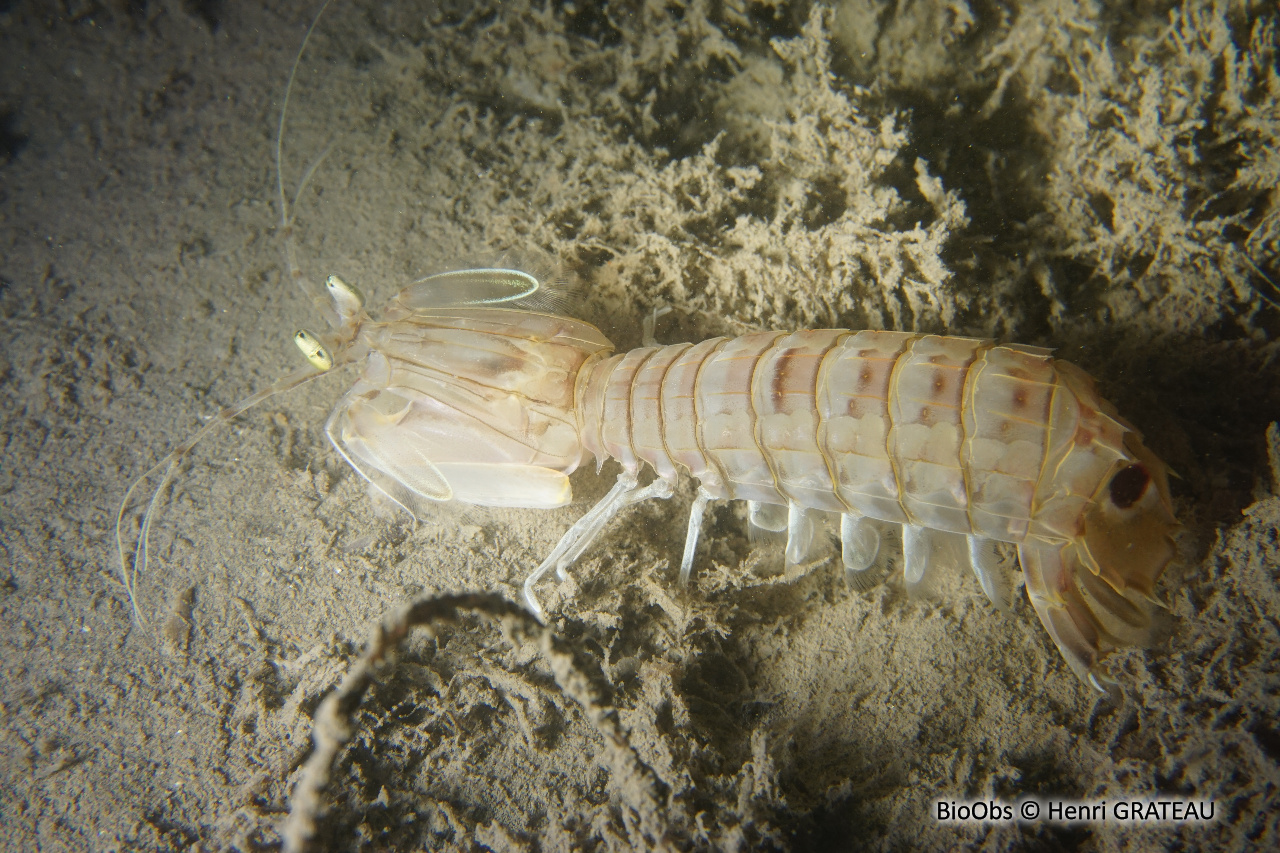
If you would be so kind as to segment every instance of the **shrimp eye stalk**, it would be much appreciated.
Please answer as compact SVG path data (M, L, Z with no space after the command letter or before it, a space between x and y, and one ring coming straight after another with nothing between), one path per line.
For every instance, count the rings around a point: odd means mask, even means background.
M294 342L310 364L321 372L326 372L333 367L334 361L332 356L314 333L304 329L294 334Z
M326 288L334 302L335 309L341 318L345 322L359 314L363 307L364 301L363 295L358 288L346 282L337 275L331 275L326 278L325 284Z

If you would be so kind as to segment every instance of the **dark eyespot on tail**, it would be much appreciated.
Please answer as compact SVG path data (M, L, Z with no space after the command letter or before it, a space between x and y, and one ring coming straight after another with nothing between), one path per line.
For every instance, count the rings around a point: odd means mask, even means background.
M1109 486L1110 497L1113 504L1122 509L1127 509L1139 501L1143 496L1151 479L1148 470L1141 464L1134 464L1126 467L1118 472L1111 480Z

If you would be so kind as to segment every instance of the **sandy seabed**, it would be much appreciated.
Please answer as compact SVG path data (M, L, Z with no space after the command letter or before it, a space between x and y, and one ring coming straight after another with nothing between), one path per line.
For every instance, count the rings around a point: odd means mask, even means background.
M1050 347L1089 370L1174 471L1182 559L1159 587L1173 618L1165 641L1108 659L1126 699L1102 702L1069 672L1023 596L1002 615L944 552L929 596L909 596L895 579L869 592L846 588L837 558L783 573L779 545L748 541L743 506L722 503L709 514L694 585L674 582L693 488L628 511L562 582L543 585L553 630L601 694L586 706L537 646L470 611L413 636L365 695L324 797L320 849L1068 849L1275 849L1280 843L1280 429L1280 310L1280 117L1275 10L1265 3L1155 4L1119 15L1083 2L1046 2L1007 12L961 3L403 4L395 10L340 0L321 21L300 65L282 148L286 201L315 162L286 236L276 182L275 138L285 83L315 3L21 1L0 3L0 649L0 845L9 850L276 850L321 701L355 662L377 620L406 600L479 590L517 600L523 577L612 482L615 466L574 475L575 504L557 511L448 511L418 524L375 501L327 443L321 427L352 371L267 400L199 445L159 507L135 622L116 555L115 516L129 483L219 411L298 366L292 331L325 322L287 274L287 239L305 284L337 271L379 305L424 273L476 259L551 259L568 272L579 312L625 349L639 344L642 316L670 304L657 336L668 343L760 328L865 327L986 335ZM1109 802L1109 820L939 823L936 802L1017 801ZM1117 801L1212 802L1209 821L1117 819ZM124 525L132 550L141 505Z

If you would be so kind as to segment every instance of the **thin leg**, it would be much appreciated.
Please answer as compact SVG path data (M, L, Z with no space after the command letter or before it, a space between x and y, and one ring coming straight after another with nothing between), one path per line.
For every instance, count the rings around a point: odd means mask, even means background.
M607 512L620 501L625 492L636 489L636 476L623 473L609 492L565 533L537 571L537 577L552 567L556 567L558 579L562 581L568 579L561 559L571 546L579 540L583 534L600 515ZM526 580L526 590L530 585L530 581Z
M798 565L806 561L809 556L812 547L814 536L814 525L810 513L803 507L795 503L789 503L788 508L788 520L787 525L788 535L785 560L788 566Z
M568 530L540 566L526 578L523 587L524 596L529 610L540 619L544 619L544 612L533 593L533 586L554 567L560 580L567 579L566 567L579 557L621 509L631 504L654 497L669 498L673 492L672 483L659 479L644 487L637 486L637 475L624 472L609 493Z
M749 524L754 528L772 533L778 533L788 529L788 512L785 507L775 504L768 504L752 500L748 500L748 507Z
M687 584L690 578L694 557L704 518L706 506L712 498L705 490L700 489L691 508L679 578L681 584Z
M654 308L653 312L645 317L642 323L642 346L647 347L659 346L655 336L655 332L657 320L673 310L670 305L663 305Z
M876 579L877 573L870 571L876 565L880 550L880 540L879 533L869 520L860 515L846 513L841 516L841 532L842 560L845 566L847 582L856 589L867 589Z
M909 586L914 586L922 582L928 568L933 549L930 529L919 526L903 524L903 548L905 580Z
M617 512L629 505L653 498L670 498L674 491L672 483L658 478L647 486L634 489L623 494L615 506L608 507L587 525L576 541L569 546L557 562L557 575L562 580L567 579L567 567L575 562L595 540L609 522L616 516Z
M967 538L970 564L984 592L993 605L1002 612L1007 612L1010 606L1011 592L1008 578L995 547L996 541L970 534Z

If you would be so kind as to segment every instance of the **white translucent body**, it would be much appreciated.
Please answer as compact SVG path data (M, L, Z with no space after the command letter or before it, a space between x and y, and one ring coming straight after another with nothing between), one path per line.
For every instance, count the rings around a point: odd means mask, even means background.
M533 585L554 568L561 576L621 510L636 501L670 496L682 474L699 480L679 575L689 578L706 507L713 500L748 500L752 524L787 533L786 560L806 561L815 537L814 513L839 513L843 562L851 582L864 586L882 557L875 521L902 524L904 572L910 585L922 582L931 564L931 530L965 534L970 562L984 592L1001 609L1009 606L1009 582L993 543L1017 544L1033 606L1073 669L1095 687L1101 683L1096 664L1113 646L1140 642L1149 635L1151 586L1172 556L1170 511L1164 467L1095 391L1087 375L1039 350L965 338L835 330L760 333L690 345L650 346L612 357L610 342L589 323L525 307L538 281L511 270L459 270L406 288L378 322L334 297L345 323L319 355L338 363L364 356L364 373L329 418L328 435L355 470L405 508L419 517L438 501L539 508L563 506L572 499L568 476L587 455L620 462L624 471L614 488L573 526L525 584L526 602L541 616ZM645 466L657 474L651 484L640 483ZM1125 470L1124 488L1108 486Z

